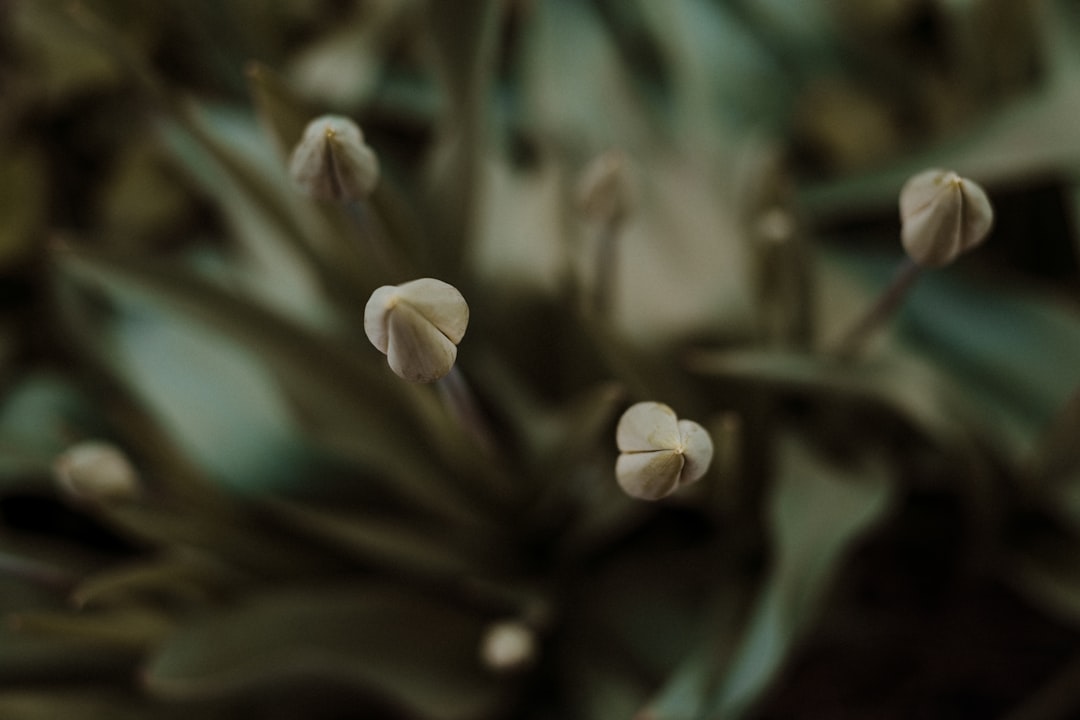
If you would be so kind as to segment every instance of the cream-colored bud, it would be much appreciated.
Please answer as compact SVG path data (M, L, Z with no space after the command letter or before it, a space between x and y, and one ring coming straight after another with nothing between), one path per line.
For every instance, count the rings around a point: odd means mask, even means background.
M358 201L368 196L375 188L379 175L378 158L366 143L362 132L355 122L345 116L325 115L310 122L292 153L289 165L290 176L300 190L314 198L342 202Z
M55 479L62 491L72 499L80 501L95 501L129 499L138 495L139 489L138 473L124 453L112 444L98 441L85 441L73 446L58 456L53 465Z
M911 259L923 267L940 267L951 263L961 254L979 245L987 236L993 223L993 211L987 195L979 185L950 171L931 169L915 175L906 182L900 193L899 203L902 226L901 234L903 246Z
M629 211L629 195L627 175L627 161L623 152L612 150L603 153L592 160L583 171L577 189L577 200L580 211L588 220L599 223L612 224L620 222Z
M486 667L497 672L511 672L527 666L533 661L536 654L536 642L534 630L520 621L511 620L492 623L486 630L481 641L480 650L481 660Z
M364 322L366 335L379 351L386 354L391 369L402 378L415 382L432 382L448 374L456 359L457 347L466 332L469 316L468 305L459 291L447 283L431 278L423 278L395 286L384 286L377 289L371 296L365 309Z
M630 407L622 416L616 429L616 444L621 453L616 462L616 478L621 488L631 496L646 500L656 500L665 497L681 487L699 480L707 471L713 455L713 444L707 432L696 422L678 419L674 411L666 405L655 402L640 402Z

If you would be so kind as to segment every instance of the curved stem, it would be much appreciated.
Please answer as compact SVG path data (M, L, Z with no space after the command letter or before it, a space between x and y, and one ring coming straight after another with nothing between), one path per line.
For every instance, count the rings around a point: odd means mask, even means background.
M897 268L890 283L877 300L851 329L844 335L831 354L840 360L851 360L861 351L870 335L894 314L921 273L921 267L910 258L906 258Z
M456 365L451 368L450 372L436 383L437 390L453 416L485 452L492 457L496 454L498 446L493 432L486 416L476 399L469 384L464 375Z

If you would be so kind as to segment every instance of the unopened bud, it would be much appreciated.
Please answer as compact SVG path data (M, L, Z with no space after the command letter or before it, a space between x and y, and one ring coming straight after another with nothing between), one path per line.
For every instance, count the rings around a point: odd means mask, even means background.
M325 115L310 122L292 153L289 165L290 176L300 190L317 199L347 202L362 200L374 190L379 176L378 158L366 143L362 132L355 122L345 116Z
M918 264L925 267L941 267L953 262L959 255L979 245L987 237L993 222L993 211L987 195L979 185L950 171L931 169L915 175L906 182L900 193L899 203L902 226L901 235L903 245L908 255Z
M432 382L448 374L456 361L457 345L465 334L469 317L468 305L459 291L447 283L431 278L423 278L395 286L382 286L371 295L365 309L364 322L366 335L375 347L387 356L391 369L402 378L415 382Z
M53 470L57 483L63 492L71 498L80 501L101 501L133 498L139 494L139 480L137 472L125 454L118 448L108 443L97 441L86 441L73 446L61 454L54 462Z
M616 461L616 478L621 488L632 497L647 500L658 500L671 494L681 487L699 480L707 471L713 455L713 444L707 432L698 424L692 421L678 419L674 411L666 405L655 402L641 402L630 407L622 416L616 429L616 442L621 453Z
M613 150L603 153L592 160L583 171L577 190L577 200L580 211L589 221L607 224L615 224L623 220L629 209L629 194L627 176L627 163L624 153Z
M535 631L521 621L497 621L488 627L481 641L480 652L481 659L485 666L497 672L511 672L527 666L533 661L536 653Z

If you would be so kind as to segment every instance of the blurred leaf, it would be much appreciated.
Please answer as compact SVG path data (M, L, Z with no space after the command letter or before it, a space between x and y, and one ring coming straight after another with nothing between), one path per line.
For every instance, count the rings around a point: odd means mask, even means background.
M252 62L247 69L248 82L258 120L266 137L271 140L277 149L280 162L285 163L293 148L300 139L307 124L316 114L313 110L309 110L287 83L270 68L258 62Z
M461 0L451 5L433 0L424 0L424 16L434 45L436 70L445 86L452 109L448 108L449 113L466 112L476 121L482 113L493 72L499 25L503 9L499 0ZM464 122L465 118L451 118L451 122Z
M32 611L26 611L11 615L6 619L18 633L76 641L97 643L103 646L124 649L149 648L156 645L173 627L173 621L162 613L143 609L124 609L115 611L75 613Z
M116 645L103 645L99 642L80 639L73 640L56 637L28 636L5 628L0 633L0 681L7 687L26 687L32 684L48 683L52 684L71 683L83 684L108 680L128 680L138 658L142 653L141 649Z
M102 181L101 199L98 211L102 232L113 246L135 249L160 247L162 239L169 239L170 230L192 210L190 197L169 173L161 149L155 141L143 135L131 137L125 144L110 172Z
M262 498L259 503L274 519L298 535L320 543L347 558L368 563L391 575L448 577L478 573L484 564L492 563L491 548L477 546L472 537L463 534L445 538L442 528L423 528L413 521L345 510L333 510L276 498Z
M823 217L858 210L894 207L898 190L909 176L929 167L947 167L990 186L1007 184L1042 176L1070 176L1080 164L1080 134L1072 120L1080 100L1080 57L1075 40L1078 25L1068 0L1052 0L1040 3L1034 12L1044 44L1043 53L1048 65L1044 79L1023 95L983 114L961 134L952 136L919 151L908 153L887 167L806 185L800 192L804 207L813 215ZM988 62L983 53L978 59L979 64Z
M770 683L795 646L810 629L849 549L890 509L892 493L891 470L882 457L868 448L856 467L837 467L795 436L785 436L777 448L779 467L769 509L769 526L775 542L775 564L747 628L743 641L719 692L708 702L706 717L740 716Z
M184 626L161 647L146 668L146 684L152 693L171 698L226 696L300 679L311 674L360 686L411 713L436 720L462 720L490 713L501 701L498 685L479 666L478 651L484 620L452 605L386 587L359 586L319 591L315 589L265 594L233 609L218 612Z
M380 474L372 477L388 495L405 499L438 516L474 523L477 510L463 498L463 490L447 482L444 473L424 450L412 444L416 433L401 412L417 406L411 398L416 389L396 381L370 364L378 361L375 353L368 353L369 363L320 336L194 277L143 263L116 260L67 249L56 256L63 271L81 282L108 287L112 291L180 312L196 322L213 328L252 351L274 371L294 402L303 401L304 418L330 426L315 429L314 436L321 441L332 439L336 451L350 450L349 458L363 461ZM194 420L203 412L210 417L222 411L211 404L200 404L189 417ZM432 442L453 442L443 431L431 435ZM490 472L471 476L471 480L482 481ZM474 457L466 467L471 468L478 460ZM214 437L205 436L208 442L215 443ZM348 447L344 435L348 427Z
M490 144L490 90L495 71L498 36L504 3L494 0L463 0L450 4L436 0L425 0L423 4L425 19L434 50L435 71L441 80L446 91L445 104L440 113L437 139L432 149L431 184L427 195L433 209L429 229L437 239L431 250L439 262L440 271L448 281L455 282L460 276L470 243L480 222L480 192L482 180L482 163Z
M774 563L753 611L743 625L745 629L734 651L715 644L719 638L707 637L703 642L713 650L698 650L674 676L657 701L645 711L645 717L661 720L694 720L700 718L734 718L743 716L775 677L800 640L809 632L849 550L885 515L892 501L891 469L880 455L867 447L856 466L838 466L794 434L783 435L775 451L779 464L768 508L768 523L774 546Z
M898 414L932 441L946 448L964 449L971 440L971 429L964 423L965 417L957 410L965 406L958 395L933 368L914 359L894 356L874 358L852 364L839 363L823 357L766 351L747 350L701 353L690 359L692 369L703 374L751 383L780 392L808 393L826 402L845 401L870 404Z
M176 601L187 604L207 601L238 582L237 576L225 567L186 548L184 552L152 560L120 565L93 574L78 584L71 595L71 601L78 607L107 606L140 600Z
M532 4L522 43L520 90L522 97L519 114L524 124L543 138L585 143L589 148L600 150L610 146L635 148L648 131L643 98L638 95L612 43L589 5L567 0L550 0ZM604 113L596 112L595 98L604 98ZM579 72L581 67L589 67L590 73Z
M323 34L298 52L290 61L286 74L292 84L300 90L305 98L339 111L353 110L366 101L370 101L384 79L384 68L396 44L409 42L416 6L413 2L376 2L363 4L359 16Z
M48 690L20 689L0 692L0 717L15 718L22 720L55 720L62 718L73 720L153 720L190 717L193 708L181 707L154 706L146 701L115 690L96 689L92 690L79 689L59 691L52 687ZM199 717L204 720L214 720L225 716L218 713L209 714L208 710L199 708Z
M925 277L913 291L898 328L905 343L948 373L949 380L960 390L984 424L992 424L1007 441L1011 459L1026 458L1063 403L1080 384L1080 308L1053 297L995 283L975 283L948 272Z
M7 490L7 483L20 487L43 484L48 491L52 489L51 469L54 458L76 440L94 436L101 431L101 422L87 397L60 375L42 371L25 375L19 383L8 388L0 406L0 490Z
M1075 442L1080 433L1080 390L1069 397L1052 422L1048 424L1033 451L1028 470L1037 485L1056 484L1076 476L1080 470L1080 446Z
M96 512L110 527L135 542L157 549L180 549L195 548L226 565L229 571L274 577L292 574L310 574L329 568L340 569L340 563L317 553L310 547L296 542L283 546L279 535L269 533L241 511L218 511L208 508L164 508L141 503L116 503L98 506Z
M790 37L778 38L777 33L754 26L755 16L761 22L786 23L785 33L820 43L821 9L817 3L785 4L782 12L760 7L762 3L734 3L722 4L691 0L677 3L638 2L647 20L647 26L655 32L671 71L674 94L672 100L678 129L691 137L693 142L712 146L729 140L735 128L754 127L759 132L763 124L773 124L786 114L794 81L779 56L794 52ZM805 50L798 55L804 65L814 62L815 52ZM728 128L728 133L717 132L717 126Z
M58 103L77 94L115 87L122 80L122 70L116 59L96 43L86 37L71 20L67 12L69 4L54 2L17 2L12 4L16 44L29 56L35 81L35 90L49 102Z
M343 235L340 214L336 221L296 190L288 179L283 159L272 150L272 142L257 132L252 118L236 111L192 103L178 111L176 119L161 123L161 138L175 161L221 209L233 235L245 252L254 272L249 279L261 296L283 311L323 325L331 314L326 299L344 294L355 303L362 299L355 284L370 286L370 269L355 243L348 243Z
M0 147L0 217L3 221L0 225L0 269L7 269L13 264L26 259L35 248L35 241L40 241L45 221L47 180L45 158L35 146L28 144L18 148Z

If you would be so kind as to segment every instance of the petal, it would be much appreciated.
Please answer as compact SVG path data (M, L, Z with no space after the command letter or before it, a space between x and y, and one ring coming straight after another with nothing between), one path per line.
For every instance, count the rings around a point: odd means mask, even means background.
M963 251L961 234L962 210L961 179L953 172L936 169L920 173L909 180L900 192L901 239L905 250L911 258L921 265L929 267L940 267L953 261Z
M432 382L446 375L452 367L456 359L457 346L408 304L399 302L389 314L388 329L389 338L387 357L391 369L402 378L415 382Z
M676 448L680 442L676 414L669 406L656 402L640 402L630 407L621 417L616 430L616 441L618 449L622 452L640 452Z
M625 492L633 497L646 500L657 500L670 494L678 487L680 474L683 470L684 460L682 455L672 451L664 451L623 453L617 458L615 471L618 483Z
M330 152L330 159L337 188L337 200L356 200L366 197L375 189L379 175L379 164L376 154L366 145L343 142L336 137L330 137L327 142Z
M713 456L713 443L708 433L698 423L688 420L679 420L678 425L685 462L679 480L679 486L692 483L700 479L707 471Z
M947 190L952 183L951 178L957 177L955 173L938 168L934 168L918 173L907 180L901 190L899 200L901 220L905 220L909 217L921 211L933 202L938 195Z
M374 188L378 180L379 168L377 156L365 143L362 131L352 120L344 116L326 115L315 119L308 124L289 161L289 173L296 186L306 194L323 200L356 201L366 197Z
M389 335L388 330L388 319L390 311L397 303L397 288L393 286L382 286L374 291L365 307L364 318L364 327L367 337L378 350L384 354L388 352Z
M464 298L456 288L449 284L433 278L422 278L399 285L397 289L399 298L412 306L454 344L460 343L465 333L469 318L469 308Z
M920 173L905 183L900 195L901 237L905 250L913 260L926 267L940 267L948 264L961 254L972 249L985 239L993 223L993 211L985 192L974 182L960 177L954 172L934 169Z
M961 183L961 191L963 199L963 214L964 242L965 250L971 249L983 241L992 227L994 218L992 206L984 190L977 183L964 179Z

